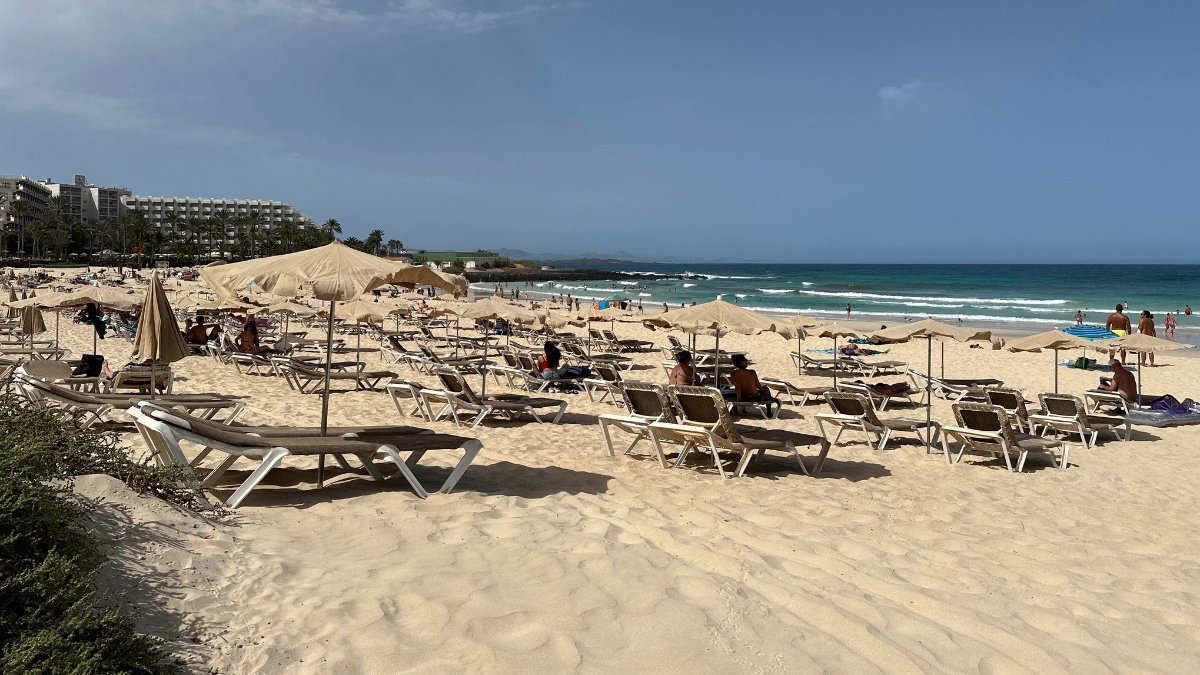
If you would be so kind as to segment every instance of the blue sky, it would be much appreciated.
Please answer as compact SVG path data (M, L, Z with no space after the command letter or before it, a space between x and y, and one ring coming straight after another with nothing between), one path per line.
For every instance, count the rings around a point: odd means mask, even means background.
M267 198L291 202L317 221L334 216L360 237L372 227L423 248L511 247L535 251L633 251L647 256L730 261L1124 261L1195 262L1200 243L1200 2L761 2L376 0L242 0L178 2L0 0L0 171L67 180L77 171L98 184L131 186L139 194Z

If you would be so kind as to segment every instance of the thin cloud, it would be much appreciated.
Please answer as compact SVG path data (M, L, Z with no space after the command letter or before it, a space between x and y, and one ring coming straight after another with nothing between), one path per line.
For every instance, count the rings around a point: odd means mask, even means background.
M502 27L545 13L576 8L580 4L575 2L555 2L523 5L509 10L496 11L461 8L441 0L393 0L387 17L404 24L410 29L465 33L477 33Z
M908 106L928 89L928 83L915 79L901 85L889 85L880 88L877 93L880 99L886 104L898 107Z
M176 122L158 115L135 99L48 87L29 81L20 81L10 77L0 78L0 110L15 113L55 114L70 117L94 130L157 138L163 140L264 153L279 154L285 151L281 144L241 130L186 122Z

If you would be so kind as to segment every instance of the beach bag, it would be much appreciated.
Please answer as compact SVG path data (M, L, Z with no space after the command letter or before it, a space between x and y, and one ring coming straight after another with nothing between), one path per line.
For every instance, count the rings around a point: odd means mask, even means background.
M1190 412L1190 400L1182 403L1172 395L1168 394L1157 398L1151 402L1150 407L1153 410L1165 412L1172 414L1185 414Z
M104 360L104 355L82 354L79 365L72 371L72 376L85 377L100 377L103 368Z
M574 378L587 377L591 377L592 373L589 366L573 365L565 368L562 373L562 377Z

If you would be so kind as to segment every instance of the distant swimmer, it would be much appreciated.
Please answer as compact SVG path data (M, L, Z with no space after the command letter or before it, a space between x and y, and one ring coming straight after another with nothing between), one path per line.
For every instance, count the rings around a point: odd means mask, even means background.
M1185 308L1184 313L1187 317L1192 315L1192 310L1189 305L1185 305Z
M1132 327L1129 319L1124 313L1124 306L1121 304L1116 305L1114 313L1110 314L1106 321L1105 328L1121 336L1129 335L1132 331ZM1126 359L1126 350L1121 349L1121 362L1124 363Z

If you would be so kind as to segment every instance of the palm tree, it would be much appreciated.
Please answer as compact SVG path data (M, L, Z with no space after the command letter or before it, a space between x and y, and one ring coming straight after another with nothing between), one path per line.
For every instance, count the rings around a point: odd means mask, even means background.
M217 237L217 248L220 259L224 260L228 242L231 219L229 214L224 210L217 210L209 220L209 226L210 246L213 242L213 235Z
M342 241L345 246L358 250L363 251L366 243L356 237L349 237Z
M320 228L320 230L327 238L331 240L342 234L342 227L336 219L330 218L324 222Z
M368 235L365 241L363 250L373 255L380 255L384 236L384 232L380 229L373 229Z
M386 244L386 249L389 256L399 256L404 249L403 241L395 239L389 239Z
M275 229L278 236L279 245L283 253L289 253L295 250L294 245L298 232L297 224L291 220L282 220Z

